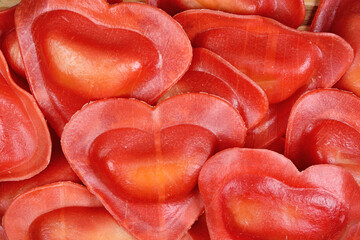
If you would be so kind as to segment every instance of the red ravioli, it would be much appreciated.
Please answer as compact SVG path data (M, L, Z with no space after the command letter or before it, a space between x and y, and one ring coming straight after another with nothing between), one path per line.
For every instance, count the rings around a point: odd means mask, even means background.
M16 7L13 7L5 10L0 10L0 47L8 63L10 68L10 72L16 84L17 84L25 90L29 91L29 87L25 77L24 69L22 59L21 57L17 39L16 38L16 34L14 30L15 26L14 19L14 14ZM18 74L14 74L15 71Z
M203 206L196 186L198 174L205 161L216 151L233 146L242 146L246 131L245 125L239 113L227 102L217 97L196 92L172 97L153 107L139 101L128 99L116 99L100 100L87 105L72 118L65 128L62 137L62 145L64 153L73 169L88 187L102 202L119 223L131 234L138 239L177 239L184 235L202 211Z
M0 47L4 54L6 59L12 70L13 70L18 74L23 77L25 77L24 67L23 64L18 43L16 33L14 29L15 27L14 19L14 15L16 7L14 7L4 10L0 10Z
M227 0L223 1L211 0L147 0L147 3L160 8L171 14L174 14L185 10L203 8L223 11L233 13L247 15L259 15L271 18L291 27L298 28L302 23L305 16L305 6L303 0L266 0L262 1L246 0Z
M178 94L190 92L204 92L220 96L232 104L241 114L248 128L254 127L266 114L268 110L268 101L266 96L262 89L258 85L219 56L206 49L200 48L195 48L193 52L193 58L191 66L184 76L171 88L163 95L160 101L164 99Z
M12 70L13 70L19 75L24 78L26 77L25 75L25 71L24 66L21 55L16 33L14 29L5 35L1 48L6 58L8 63Z
M343 166L353 172L355 178L359 181L360 177L360 116L357 115L360 110L360 98L350 93L335 89L324 89L322 90L314 90L304 95L296 102L291 113L287 129L285 153L295 164L298 168L303 169L313 164L328 163Z
M1 137L0 144L0 156L1 160L0 167L0 182L26 179L35 175L44 169L49 163L51 151L51 141L49 131L44 118L32 96L21 89L13 82L7 65L4 57L0 51L0 98L1 102L0 107L0 113L1 117L0 128Z
M261 121L258 125L248 131L246 139L245 146L251 148L267 148L273 143L283 136L286 131L287 122L290 114L291 109L296 100L300 96L297 94L288 99L278 104L272 104L269 106L269 110L266 115Z
M52 134L52 146L53 144L51 159L50 164L43 171L31 178L25 180L19 181L4 182L0 183L0 219L4 215L5 211L16 196L26 191L39 186L60 181L71 181L80 183L80 180L70 167L62 152L59 138Z
M218 153L209 159L200 172L199 181L199 189L205 204L205 209L208 228L212 239L270 240L275 239L287 239L299 240L304 239L317 240L356 239L360 237L359 233L360 199L360 190L353 178L348 172L338 167L329 165L320 165L314 166L300 173L290 160L279 154L269 150L232 148Z
M9 240L26 239L35 239L39 240L54 239L102 240L109 239L134 240L128 233L121 228L96 198L83 186L69 182L60 182L32 189L16 198L10 206L3 219L4 228Z
M36 99L50 123L59 135L72 115L90 100L119 96L124 97L133 97L153 104L162 93L175 83L185 72L190 65L192 54L192 49L188 39L182 28L169 16L162 11L147 5L139 3L122 3L111 6L100 0L81 2L69 0L49 0L37 1L23 0L17 8L15 19L20 47L29 83Z
M356 95L360 96L360 33L358 27L360 23L360 2L357 0L322 0L317 10L311 26L311 30L317 32L332 32L344 38L353 48L355 53L355 57L353 63L336 86L340 88L354 92Z
M353 50L344 40L334 34L319 34L302 32L287 27L273 20L258 16L242 16L207 10L190 10L179 14L174 17L183 27L187 33L194 47L201 47L211 50L225 59L260 85L266 93L270 103L278 103L288 98L303 87L332 86L338 81L351 63L353 56Z

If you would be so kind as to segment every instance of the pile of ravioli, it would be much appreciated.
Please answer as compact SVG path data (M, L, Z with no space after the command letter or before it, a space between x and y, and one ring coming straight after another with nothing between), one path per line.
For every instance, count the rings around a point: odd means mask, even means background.
M360 239L360 4L357 0L322 0L314 17L309 31L296 30L305 18L304 0L223 1L205 0L150 0L146 2L49 0L22 0L20 5L0 11L0 192L0 240L209 240L351 240Z

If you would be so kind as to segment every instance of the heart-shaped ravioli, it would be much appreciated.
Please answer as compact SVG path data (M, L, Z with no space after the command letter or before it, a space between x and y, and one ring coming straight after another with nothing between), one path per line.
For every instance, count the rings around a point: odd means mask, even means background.
M303 22L305 14L305 6L303 1L299 0L280 0L276 1L270 0L257 1L251 0L225 0L221 1L215 0L145 0L149 4L160 8L171 14L178 13L190 9L210 9L244 15L259 15L272 18L290 27L297 28Z
M60 139L55 135L54 131L51 131L51 143L52 141L51 157L49 165L42 171L34 176L30 178L23 180L0 182L0 218L2 218L7 209L13 200L19 195L29 190L43 185L61 181L71 181L76 183L80 183L80 180L77 176L73 171L67 161L62 152L60 144Z
M26 72L35 97L49 121L59 135L69 118L86 103L91 100L112 97L134 97L150 103L155 102L165 90L175 83L185 72L190 64L192 55L191 45L186 35L180 26L169 16L156 8L140 3L122 3L111 6L104 1L98 0L79 4L69 0L61 0L30 1L24 0L18 7L15 18L20 48L23 58Z
M338 88L353 92L358 96L360 96L359 80L360 78L360 35L357 27L360 23L360 2L356 0L345 0L341 1L331 0L326 1L322 1L317 10L311 24L310 31L319 32L331 32L343 38L351 45L354 50L354 59L351 66L347 70L347 71L342 77L340 81L336 83L336 88Z
M162 129L158 136L140 130L127 128L117 129L103 133L96 138L92 144L89 152L91 163L102 174L102 179L108 179L108 187L118 194L134 200L156 202L162 202L166 200L179 198L190 193L197 183L197 179L198 173L205 160L212 154L216 143L216 137L208 130L201 127L189 125L179 125Z
M39 240L54 239L102 240L110 239L115 240L134 240L112 217L101 204L96 197L89 192L84 186L69 182L57 182L32 189L20 195L13 201L4 217L3 223L6 234L9 240L16 239L35 239Z
M141 239L178 239L187 231L200 214L202 210L202 205L197 188L197 178L203 164L213 153L225 148L235 146L242 146L246 131L244 122L239 113L229 104L220 98L206 94L198 93L190 93L173 97L164 101L156 107L152 107L142 102L129 99L116 99L100 100L85 106L82 110L77 113L65 127L62 137L62 145L64 153L74 170L89 188L102 202L124 228L135 237Z
M360 150L359 146L360 138L360 119L357 112L360 111L360 98L348 92L335 89L321 89L311 91L303 95L295 104L290 115L287 130L285 150L285 155L291 159L299 169L303 169L314 164L326 163L339 165L344 167L351 171L359 183L360 179L360 160L359 162ZM312 107L308 105L317 106L316 108Z
M4 38L1 44L1 50L3 53L8 63L10 68L21 78L25 78L25 76L25 72L23 62L20 51L17 38L16 32L13 28L13 30L7 33ZM24 79L25 83L27 81Z
M244 16L203 9L201 10L190 10L177 14L174 18L182 25L194 47L202 47L214 52L225 59L260 85L266 93L270 103L278 103L287 99L299 89L306 88L330 87L336 83L351 64L353 57L353 51L350 45L336 35L320 33L308 33L288 28L271 19L258 16Z
M19 86L28 91L29 91L28 83L25 78L25 75L23 63L18 43L17 36L15 30L14 14L15 12L16 6L6 9L0 11L0 48L5 57L10 69L14 71L14 75L12 71L10 71L13 77L13 79Z
M41 172L49 164L51 152L51 141L49 131L44 118L33 97L15 84L12 78L4 56L0 50L0 142L0 182L27 179Z
M189 69L183 77L163 95L159 101L174 95L191 92L205 92L219 96L230 102L242 115L246 124L249 129L255 126L266 114L268 110L268 101L265 93L257 84L218 55L204 48L195 48L193 51L193 57L191 65Z
M279 154L269 150L232 148L218 153L206 162L200 173L199 180L199 189L204 202L207 222L211 238L216 239L262 239L266 240L281 239L346 239L358 236L348 229L358 229L360 212L359 206L360 190L350 173L337 166L327 165L320 165L309 168L303 172L299 172L290 160Z

